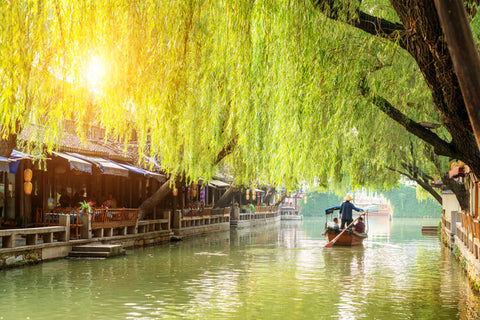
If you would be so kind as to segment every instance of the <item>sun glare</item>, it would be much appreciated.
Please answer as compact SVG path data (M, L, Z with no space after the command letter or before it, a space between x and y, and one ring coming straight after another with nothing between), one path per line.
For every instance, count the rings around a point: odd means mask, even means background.
M88 84L89 89L96 94L100 94L106 71L105 66L102 60L97 56L92 56L92 57L87 65L86 72L86 80Z

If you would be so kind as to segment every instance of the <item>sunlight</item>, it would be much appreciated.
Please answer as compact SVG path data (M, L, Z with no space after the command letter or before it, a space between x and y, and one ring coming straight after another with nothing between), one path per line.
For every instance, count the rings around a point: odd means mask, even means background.
M92 56L86 67L86 79L89 89L96 94L101 94L102 90L101 90L103 82L105 77L106 71L104 62L97 56Z

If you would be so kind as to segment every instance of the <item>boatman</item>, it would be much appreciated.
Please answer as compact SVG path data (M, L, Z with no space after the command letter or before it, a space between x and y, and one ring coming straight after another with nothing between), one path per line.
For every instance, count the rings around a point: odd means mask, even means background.
M346 195L344 199L344 201L341 205L340 209L339 218L341 218L341 229L344 229L345 226L349 226L352 222L353 221L352 216L352 210L354 210L358 212L364 212L364 210L360 208L355 207L351 202L353 199L350 195Z

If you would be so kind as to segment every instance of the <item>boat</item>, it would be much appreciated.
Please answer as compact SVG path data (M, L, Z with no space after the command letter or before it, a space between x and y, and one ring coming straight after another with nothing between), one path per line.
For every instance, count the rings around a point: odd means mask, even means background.
M325 230L323 233L326 238L328 244L337 237L341 233L340 237L336 239L333 245L344 246L352 246L363 245L363 240L368 237L367 233L359 233L350 228L343 232L333 221L329 221L329 222L325 224ZM336 206L325 209L326 218L335 211L340 209L340 206Z
M286 207L281 207L281 220L302 220L303 218L303 216L298 208L290 206L284 206Z
M391 216L393 213L393 207L387 199L382 196L377 197L357 196L355 201L355 205L360 208L368 210L370 216Z
M347 230L338 238L334 244L334 245L345 246L354 246L361 245L363 244L363 240L367 238L368 237L366 233L358 233L352 230ZM342 231L338 229L336 230L327 228L327 230L325 230L325 235L327 242L329 242L333 240L333 239Z

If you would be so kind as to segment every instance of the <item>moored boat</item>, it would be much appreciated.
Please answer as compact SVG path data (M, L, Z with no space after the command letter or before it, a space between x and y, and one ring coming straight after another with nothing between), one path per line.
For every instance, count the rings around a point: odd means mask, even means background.
M303 215L301 214L299 209L295 207L282 207L281 210L281 220L301 220L303 219Z

